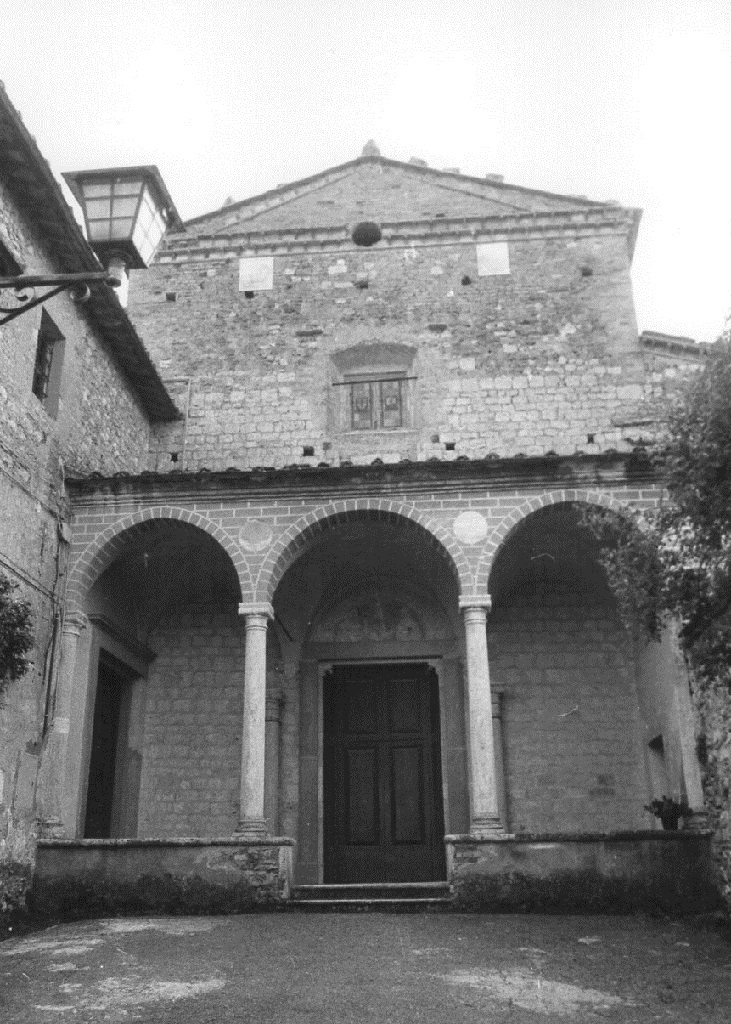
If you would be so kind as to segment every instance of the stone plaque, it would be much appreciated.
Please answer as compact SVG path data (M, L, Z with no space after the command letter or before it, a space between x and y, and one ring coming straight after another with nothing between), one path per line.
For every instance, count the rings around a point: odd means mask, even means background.
M508 242L495 242L493 243L484 243L476 245L476 251L479 276L497 276L510 274Z
M273 286L273 257L244 257L239 260L239 291L254 291L271 290Z
M265 522L259 519L251 519L242 525L239 531L239 543L242 548L249 552L259 552L264 550L270 546L273 534L270 526Z
M472 510L461 513L455 520L453 530L455 537L462 543L468 545L475 545L485 540L488 532L488 525L486 519L481 513Z

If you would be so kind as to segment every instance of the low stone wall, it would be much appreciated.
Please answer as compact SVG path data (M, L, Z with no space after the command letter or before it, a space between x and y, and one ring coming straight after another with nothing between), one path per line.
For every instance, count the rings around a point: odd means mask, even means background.
M639 911L654 914L703 914L719 908L719 897L713 878L710 833L652 831L639 833L507 836L484 839L469 835L446 836L448 877L454 889L456 906L462 910L505 911L634 913Z
M259 840L217 839L125 839L49 840L39 842L30 898L31 909L36 915L69 918L151 913L195 914L200 913L237 913L284 903L290 898L294 840L279 837Z

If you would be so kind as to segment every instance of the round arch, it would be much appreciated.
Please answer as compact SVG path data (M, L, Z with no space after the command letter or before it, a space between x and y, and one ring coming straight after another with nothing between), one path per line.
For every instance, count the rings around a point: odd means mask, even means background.
M228 554L238 577L241 594L245 595L251 591L251 577L244 555L228 534L222 528L199 513L180 507L168 505L143 509L122 518L109 526L92 541L76 558L70 571L67 592L67 612L83 610L86 596L98 578L124 550L130 536L137 536L140 532L158 528L163 522L182 523L206 533L216 541Z
M534 513L548 506L570 503L592 505L610 509L619 515L626 516L631 512L627 505L605 492L578 489L546 492L527 499L503 519L499 526L494 530L480 557L475 576L475 593L488 593L489 577L493 564L498 553L521 522Z
M338 525L358 520L369 519L396 524L409 523L442 558L456 581L459 593L469 588L472 581L470 568L466 558L446 529L410 504L384 499L362 498L338 502L332 502L311 511L292 524L269 551L262 565L254 589L256 602L271 602L279 582L294 562L326 531Z

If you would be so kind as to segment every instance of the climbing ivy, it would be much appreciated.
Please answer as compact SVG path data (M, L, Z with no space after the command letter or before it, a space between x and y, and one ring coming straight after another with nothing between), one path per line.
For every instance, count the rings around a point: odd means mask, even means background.
M626 626L656 639L669 618L678 623L680 643L697 680L731 683L731 342L728 331L710 351L702 368L689 379L679 399L670 411L665 437L649 454L667 485L667 494L658 511L639 520L624 519L604 510L593 510L585 514L585 522L599 542L600 558Z
M28 666L28 653L32 648L34 641L31 619L32 615L30 604L16 597L17 584L13 583L0 571L0 696L10 683L22 676Z

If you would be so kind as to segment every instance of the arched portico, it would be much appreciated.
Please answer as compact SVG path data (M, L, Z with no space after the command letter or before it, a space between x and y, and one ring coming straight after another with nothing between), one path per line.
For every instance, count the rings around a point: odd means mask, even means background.
M229 668L233 674L245 658L244 634L237 612L241 594L239 576L231 556L216 533L181 516L139 514L124 520L87 549L73 567L73 601L66 613L53 715L44 757L41 811L46 830L72 836L133 836L141 832L166 833L158 820L163 806L160 771L172 778L176 753L174 700L201 701L192 694L171 696L200 653L189 640L195 629L204 631L214 622L230 631ZM159 732L167 708L167 736ZM221 653L209 652L210 668ZM180 743L192 742L189 734Z
M563 489L542 492L525 499L505 516L498 526L494 528L478 559L474 575L474 586L476 594L489 591L489 581L493 564L498 554L505 546L513 532L520 526L521 522L542 509L563 504L574 504L578 506L595 506L611 510L619 515L632 514L629 506L619 501L610 493L598 490L582 489Z
M254 584L255 601L270 602L281 580L292 564L324 534L336 527L356 521L367 521L390 523L394 528L411 530L413 536L419 536L426 548L436 551L447 569L449 575L456 579L459 591L469 589L472 583L472 570L465 553L445 526L412 504L402 501L368 497L328 503L312 510L288 527L266 555Z
M492 670L502 689L510 831L520 832L585 832L641 829L651 824L643 809L649 797L643 746L644 721L639 710L639 679L636 643L618 617L593 536L582 523L582 507L571 492L569 500L543 503L513 524L492 562L489 583L494 606L487 626ZM620 505L617 513L628 514Z

